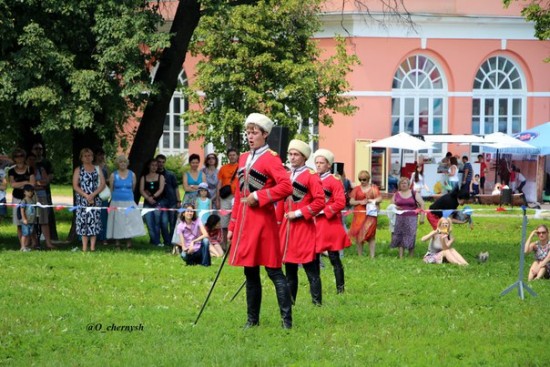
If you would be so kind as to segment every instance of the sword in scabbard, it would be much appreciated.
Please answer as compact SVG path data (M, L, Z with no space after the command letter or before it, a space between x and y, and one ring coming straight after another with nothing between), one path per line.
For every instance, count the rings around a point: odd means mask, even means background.
M227 250L222 259L222 261L215 277L210 289L204 302L195 321L194 321L193 325L196 325L198 322L208 302L211 295L218 280L225 263L229 253L230 252L231 244L229 244Z

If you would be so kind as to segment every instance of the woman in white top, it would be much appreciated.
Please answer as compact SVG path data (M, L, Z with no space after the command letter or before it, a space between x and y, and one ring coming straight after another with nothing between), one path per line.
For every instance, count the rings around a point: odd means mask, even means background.
M410 181L411 181L413 191L421 196L422 192L422 190L429 191L428 187L425 183L423 175L423 165L418 165L417 163L416 167L415 172L412 173Z
M450 160L450 166L448 176L448 182L452 189L451 191L459 187L459 177L458 162L456 157L451 157Z

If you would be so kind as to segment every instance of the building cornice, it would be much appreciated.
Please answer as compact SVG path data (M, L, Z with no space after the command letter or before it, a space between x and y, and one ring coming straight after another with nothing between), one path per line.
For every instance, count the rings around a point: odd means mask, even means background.
M441 39L479 39L538 40L534 35L534 28L533 23L527 21L520 16L453 15L432 13L416 13L411 15L412 26L402 19L382 13L340 12L327 12L319 14L324 29L316 34L314 38L331 38L337 35L349 37L400 38Z

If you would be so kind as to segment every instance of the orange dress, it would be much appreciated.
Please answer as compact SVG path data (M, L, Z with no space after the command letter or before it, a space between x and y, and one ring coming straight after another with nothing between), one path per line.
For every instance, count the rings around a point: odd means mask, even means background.
M377 223L377 217L366 215L366 205L355 205L354 210L353 219L349 231L349 235L356 243L361 243L375 238ZM362 191L361 186L355 187L350 194L350 197L357 201L361 201L365 199L372 200L380 196L380 191L376 185L371 185L366 194Z

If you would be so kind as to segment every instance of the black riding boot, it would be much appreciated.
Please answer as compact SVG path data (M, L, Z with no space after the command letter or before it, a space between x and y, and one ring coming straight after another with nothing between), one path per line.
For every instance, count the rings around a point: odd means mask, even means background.
M339 294L344 293L345 289L344 270L342 266L338 267L340 268L334 268L335 277L336 281L337 294Z
M286 264L285 265L286 277L292 298L292 304L295 305L296 301L297 294L298 288L298 264L288 263Z
M345 289L344 270L341 261L340 257L339 252L335 251L329 251L329 258L334 270L334 273L336 282L336 286L337 294L344 293Z
M292 329L292 301L290 292L287 280L282 272L281 268L267 268L266 266L266 270L275 287L282 320L282 327L285 329Z
M318 306L322 306L322 285L320 275L320 268L318 259L313 260L315 261L309 263L303 264L304 269L308 278L310 286L310 292L312 299L313 304Z
M245 329L259 325L259 321L260 311L262 296L262 290L260 277L259 272L259 267L245 267L246 283L247 312L247 321L245 325Z

